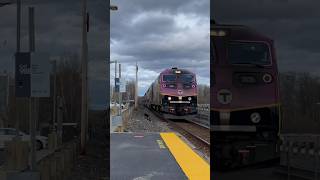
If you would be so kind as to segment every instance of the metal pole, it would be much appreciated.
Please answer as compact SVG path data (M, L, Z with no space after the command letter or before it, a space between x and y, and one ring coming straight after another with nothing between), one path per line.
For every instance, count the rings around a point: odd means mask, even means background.
M34 7L29 7L29 52L35 52L35 30L34 15Z
M119 97L118 95L119 102L119 112L118 113L120 117L121 115L121 110L122 108L121 109L122 102L121 101L122 97L122 93L120 91L120 87L121 79L120 81L121 77L121 65L119 62Z
M16 34L16 53L19 53L20 51L20 35L21 17L21 0L17 0L17 4L16 9L17 16ZM18 108L21 103L22 102L18 102L16 96L14 96L14 107L15 116L14 116L16 120L16 128L17 132L16 137L19 138L20 122L20 115L19 117L20 111L19 112ZM14 88L15 90L15 86L14 84Z
M115 85L114 90L114 94L115 100L114 98L115 101L115 105L117 101L116 100L116 94L117 96L116 89L116 85L117 71L117 62L115 59L115 75L114 79Z
M57 83L57 74L56 69L57 63L55 59L53 62L54 81L53 94L53 112L52 127L52 132L55 132L56 130L55 126L56 120L57 108L56 103L57 105L57 91L56 93L57 89L56 91Z
M16 51L17 53L20 52L20 34L21 18L21 0L17 0L17 37L16 42L17 40L16 44L17 48L16 46Z
M139 108L138 107L138 65L136 61L136 76L135 91L135 109Z
M115 79L117 76L117 61L115 61Z
M62 101L62 97L60 96L57 98L58 102L58 106L57 121L57 129L58 141L58 145L61 146L62 142L62 135L63 131L62 122L63 124L62 120L63 122L62 115L62 110L63 106Z
M31 127L29 127L31 143L31 150L30 154L31 158L30 167L31 170L35 170L35 166L36 162L35 157L35 122L33 116L32 116L34 108L32 107L34 103L33 102L34 100L31 96L29 99L29 126Z
M87 91L86 93L87 85L87 81L86 83L87 77L86 78L87 72L86 74L87 66L87 60L86 56L87 44L87 25L86 27L87 19L87 2L86 0L82 0L83 5L82 10L82 50L81 54L82 62L82 95L81 102L82 100L81 113L81 154L85 154L85 148L87 137L87 111L87 95L86 97Z
M35 148L36 142L35 136L36 132L36 125L35 120L37 115L36 113L36 109L34 106L37 98L34 98L30 96L29 101L30 104L29 105L30 115L29 113L30 120L29 118L30 126L30 130L31 148L31 157L30 168L31 170L35 170L36 166L36 146ZM30 54L32 51L33 53L35 49L34 44L35 39L34 32L34 7L29 7L29 48Z

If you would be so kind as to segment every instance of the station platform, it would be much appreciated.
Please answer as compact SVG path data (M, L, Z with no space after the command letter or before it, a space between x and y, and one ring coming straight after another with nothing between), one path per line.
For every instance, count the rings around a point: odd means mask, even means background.
M210 180L210 169L209 164L196 153L174 133L111 133L110 155L111 165L110 174L112 180L143 180L147 179L158 180L203 180Z

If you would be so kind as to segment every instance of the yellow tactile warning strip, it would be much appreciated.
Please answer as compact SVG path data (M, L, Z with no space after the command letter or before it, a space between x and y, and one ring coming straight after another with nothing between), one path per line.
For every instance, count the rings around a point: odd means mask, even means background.
M160 133L160 134L166 145L176 160L177 162L188 178L190 180L210 180L210 168L209 164L198 155L174 133Z

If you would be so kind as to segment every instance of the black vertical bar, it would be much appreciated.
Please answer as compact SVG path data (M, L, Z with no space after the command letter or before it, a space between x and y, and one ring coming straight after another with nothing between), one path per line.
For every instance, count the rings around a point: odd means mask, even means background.
M16 46L17 46L16 48L16 52L19 53L20 51L20 34L21 18L21 0L17 0L17 36L16 34L17 38L16 41L17 39Z
M34 52L35 50L35 31L34 16L34 7L29 7L29 52Z

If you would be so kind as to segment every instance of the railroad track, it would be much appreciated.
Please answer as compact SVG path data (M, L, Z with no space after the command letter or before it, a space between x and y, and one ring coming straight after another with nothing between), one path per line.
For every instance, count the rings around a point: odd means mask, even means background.
M149 109L153 114L162 120L168 123L176 128L181 130L193 138L200 142L205 146L209 148L210 146L210 126L207 125L207 124L199 122L199 121L191 119L185 119L181 120L181 119L174 121L176 120L168 119L164 118L159 112L156 112L151 109Z
M202 134L201 136L200 134L199 136L199 131L197 131L197 134L194 130L193 132L194 129L189 128L185 126L187 124L183 123L177 122L173 122L170 124L175 124L175 126L177 126L181 129L186 132L190 135L203 143L208 146L210 146L210 132L209 128L207 129L203 128L202 124L201 127L199 124L199 126L205 130L202 131L209 131L206 133L202 133ZM205 134L209 134L207 135L202 135Z
M209 119L192 118L186 118L185 120L189 122L197 125L207 129L210 129Z

